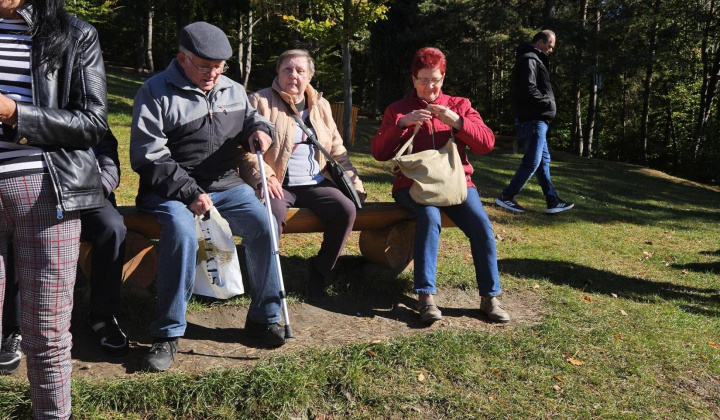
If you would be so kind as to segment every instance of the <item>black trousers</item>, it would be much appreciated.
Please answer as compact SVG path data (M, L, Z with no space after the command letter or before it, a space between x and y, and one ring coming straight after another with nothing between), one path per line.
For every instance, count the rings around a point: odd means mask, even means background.
M323 237L323 241L317 256L313 258L314 267L325 277L329 276L352 230L356 215L356 209L352 201L343 195L331 181L325 180L316 185L302 186L283 186L284 198L273 200L272 213L278 223L279 233L282 234L288 209L294 206L302 208L308 208L327 224Z
M114 198L111 194L110 199L106 198L104 206L99 208L83 211L81 215L81 240L92 242L90 286L91 284L91 311L98 316L107 316L120 314L121 308L121 293L122 271L125 255L125 243L126 229L122 217L114 206ZM20 299L18 286L15 280L12 247L9 247L6 268L6 283L5 298L3 310L3 328L20 327Z

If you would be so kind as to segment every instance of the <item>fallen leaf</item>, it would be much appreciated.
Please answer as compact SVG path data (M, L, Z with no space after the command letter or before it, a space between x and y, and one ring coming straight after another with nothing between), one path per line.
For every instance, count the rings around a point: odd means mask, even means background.
M539 289L540 286L538 284L534 284L531 286L529 286L533 289Z
M620 311L621 315L626 316L627 316L627 313L623 310L621 309Z
M382 343L382 340L376 339L377 340L373 340L369 343L373 344L377 344Z
M553 384L553 389L557 392L559 393L563 391L563 388L556 384L554 386Z
M648 257L648 258L653 256L654 254L654 252L644 251L643 250L643 254L647 257Z
M315 420L324 420L326 419L326 415L321 413L317 413L314 419Z
M615 298L618 298L618 295L614 293L611 293L611 296Z
M584 297L583 295L583 300L588 301L586 302L591 302L592 300L589 296L585 295Z
M421 382L425 380L426 379L424 374L422 373L420 373L417 377L418 381L422 381Z
M376 353L373 350L369 349L367 349L366 352L370 355L374 357L375 355L376 357Z
M680 272L684 275L687 275L688 273L688 271L687 270L683 270Z
M621 339L622 337L620 333L616 333L615 335L616 339Z
M720 345L719 345L716 343L712 341L708 341L708 345L714 348L719 348L720 350Z
M496 397L494 396L489 396L488 400L489 399L491 401L495 401L496 399Z
M501 378L501 371L499 369L495 368L494 368L491 370L493 374L495 374L496 377Z
M555 378L555 379L561 382L563 382L563 378L559 375L557 375L553 377Z
M584 364L584 362L578 359L570 357L566 357L566 361L573 365L578 366L580 366Z

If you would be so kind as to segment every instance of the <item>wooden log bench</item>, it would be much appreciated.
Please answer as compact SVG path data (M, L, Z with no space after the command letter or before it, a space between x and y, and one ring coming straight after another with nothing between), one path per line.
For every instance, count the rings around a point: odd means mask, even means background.
M512 150L514 154L518 154L518 144L517 140L515 136L495 135L495 148L498 148L506 150Z
M413 257L414 222L407 211L395 203L366 203L358 213L353 227L353 231L360 231L359 246L362 255L370 261L397 271L402 271L412 263ZM152 240L158 240L160 233L160 227L154 216L140 212L133 206L121 206L118 210L123 216L128 231L126 238L126 261L123 267L123 280L132 293L147 294L146 289L156 276L158 255ZM326 225L308 209L290 208L287 215L287 223L283 234L323 232ZM91 244L83 241L80 247L79 266L84 274L88 277L91 267ZM442 227L455 227L454 223L443 213L442 220Z

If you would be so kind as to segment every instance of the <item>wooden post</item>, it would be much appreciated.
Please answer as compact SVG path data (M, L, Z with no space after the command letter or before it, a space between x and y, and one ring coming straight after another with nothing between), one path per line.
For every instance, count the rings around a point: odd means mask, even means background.
M401 221L387 228L377 231L362 231L359 240L359 246L361 253L366 259L375 263L392 269L400 272L412 266L414 255L413 250L415 225L415 221Z

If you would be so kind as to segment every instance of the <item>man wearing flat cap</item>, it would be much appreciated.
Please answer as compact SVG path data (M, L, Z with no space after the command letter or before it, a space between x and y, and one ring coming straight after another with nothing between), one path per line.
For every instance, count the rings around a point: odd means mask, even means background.
M153 345L142 361L142 370L163 371L170 368L178 348L178 338L184 335L186 326L185 311L193 290L197 245L194 216L204 214L214 206L227 221L233 233L243 238L252 299L245 326L247 335L260 338L266 345L277 346L284 344L284 329L280 324L280 295L276 269L272 263L270 235L277 231L269 224L264 208L255 195L253 188L243 182L236 172L241 153L240 147L255 154L252 139L258 138L262 152L272 144L273 125L251 107L243 86L222 75L227 69L226 61L232 54L230 43L222 30L205 22L195 22L183 28L179 33L180 49L166 70L149 79L140 89L135 97L130 149L131 166L141 177L136 203L139 209L154 215L161 227L158 248L158 260L156 315L150 327Z

